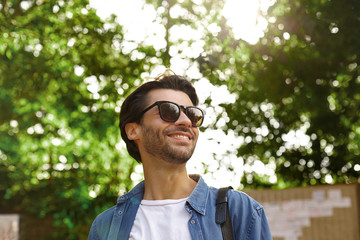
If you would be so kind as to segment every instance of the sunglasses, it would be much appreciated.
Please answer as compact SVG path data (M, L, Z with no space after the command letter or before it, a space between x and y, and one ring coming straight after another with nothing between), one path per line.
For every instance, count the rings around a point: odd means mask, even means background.
M158 101L151 105L141 112L141 116L146 112L155 106L159 107L158 108L161 119L167 122L175 122L179 119L181 112L182 108L184 111L185 115L189 118L191 122L193 127L200 127L202 124L204 119L205 111L195 106L187 106L179 105L173 102L167 101Z

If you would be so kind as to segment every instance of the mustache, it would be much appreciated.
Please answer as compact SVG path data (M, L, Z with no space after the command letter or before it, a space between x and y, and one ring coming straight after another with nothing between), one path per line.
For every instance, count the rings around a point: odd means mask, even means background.
M183 132L187 133L191 135L192 139L195 139L195 136L193 132L192 131L191 132L189 128L185 127L178 126L174 126L170 128L169 128L164 131L165 134L168 134L172 132Z

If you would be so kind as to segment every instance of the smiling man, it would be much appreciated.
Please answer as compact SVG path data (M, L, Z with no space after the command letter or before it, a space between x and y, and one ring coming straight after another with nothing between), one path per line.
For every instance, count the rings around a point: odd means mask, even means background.
M128 193L118 198L117 205L100 214L93 222L88 239L172 240L208 240L223 239L220 225L215 220L217 189L209 187L199 175L187 175L186 164L194 152L199 133L199 128L203 123L205 112L198 107L198 98L194 87L183 77L166 73L156 79L140 86L125 99L120 114L120 130L130 155L143 165L145 180L137 185ZM237 191L231 191L227 193L233 239L271 239L269 227L262 206L244 193Z

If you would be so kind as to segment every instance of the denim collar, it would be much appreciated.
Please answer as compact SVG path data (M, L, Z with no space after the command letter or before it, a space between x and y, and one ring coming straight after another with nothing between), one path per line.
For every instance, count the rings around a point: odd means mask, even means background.
M118 196L117 203L120 204L121 204L125 202L125 201L134 197L135 198L139 201L141 201L142 200L145 188L145 182L143 181L138 184L129 192L119 197Z
M191 207L201 215L205 215L206 209L209 193L209 188L208 186L200 175L190 175L191 178L197 182L197 184L195 188L189 197L187 201Z
M208 198L209 192L209 188L203 179L200 175L194 175L189 175L190 179L191 178L198 183L197 184L187 201L190 207L202 215L205 215ZM123 203L129 199L135 200L135 199L139 202L142 200L145 188L144 180L138 184L129 192L124 195L120 196L117 200L118 205L119 204Z

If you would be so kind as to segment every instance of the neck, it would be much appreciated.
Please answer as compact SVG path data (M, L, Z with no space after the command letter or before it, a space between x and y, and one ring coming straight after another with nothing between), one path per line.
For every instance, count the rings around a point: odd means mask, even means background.
M150 165L143 161L144 172L145 180L145 185L144 200L149 200L179 199L188 197L191 193L195 187L197 183L192 179L188 176L185 164L178 165L168 164L160 164L156 165L150 164Z

